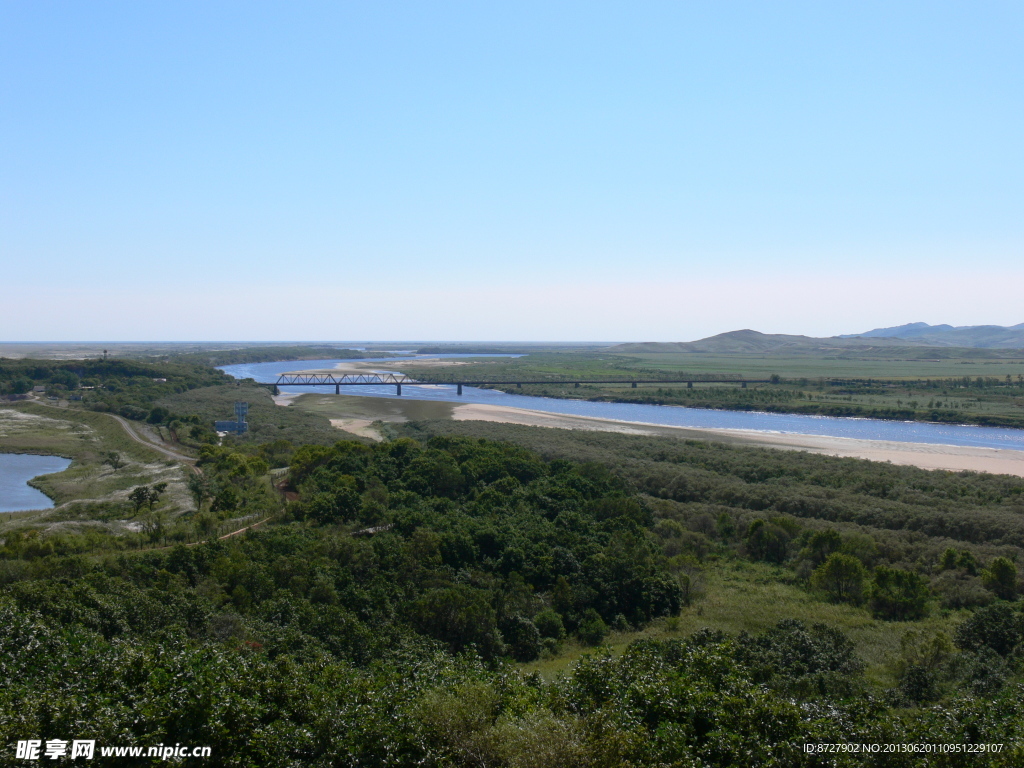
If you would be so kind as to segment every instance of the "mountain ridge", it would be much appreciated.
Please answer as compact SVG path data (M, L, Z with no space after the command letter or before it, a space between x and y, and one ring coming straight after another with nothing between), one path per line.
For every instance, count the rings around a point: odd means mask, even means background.
M894 338L923 343L932 346L952 346L986 348L1017 348L1024 347L1024 323L1012 326L987 325L953 326L947 324L931 325L921 322L916 322L894 327L878 328L859 334L844 334L835 338L850 339L858 338L865 339Z
M906 349L918 356L928 349L941 349L946 353L955 348L971 350L1024 350L1024 324L1010 327L996 326L932 326L922 323L914 323L889 329L880 329L864 334L825 337L785 334L766 334L750 329L736 330L689 342L638 342L615 345L609 349L616 352L678 352L740 354L813 353L872 353L893 352L898 349ZM897 331L908 335L899 336L874 332Z

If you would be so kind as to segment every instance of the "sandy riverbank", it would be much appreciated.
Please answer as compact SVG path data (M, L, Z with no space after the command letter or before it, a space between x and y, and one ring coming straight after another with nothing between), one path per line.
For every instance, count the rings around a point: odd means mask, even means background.
M466 404L455 407L452 418L456 420L477 420L547 427L618 432L628 434L651 435L722 441L737 444L805 451L835 456L860 458L931 469L962 471L966 470L1019 476L1024 477L1024 451L886 441L741 430L689 428L629 422L591 417L562 415L496 405Z
M387 398L336 396L319 396L308 393L289 393L274 396L277 405L292 405L299 397L303 398L302 406L327 417L337 428L381 440L381 435L371 426L374 421L396 422L442 418L499 422L534 426L674 437L678 439L712 440L732 444L804 451L843 457L853 457L932 469L986 472L1024 477L1024 451L1000 449L873 440L746 430L678 427L591 417L565 415L497 405L422 401ZM342 363L353 372L364 372L380 364Z

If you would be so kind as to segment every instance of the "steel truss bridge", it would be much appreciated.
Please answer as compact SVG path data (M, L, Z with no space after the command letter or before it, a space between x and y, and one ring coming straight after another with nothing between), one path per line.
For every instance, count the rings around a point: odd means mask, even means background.
M403 374L384 373L350 374L314 373L285 373L278 376L275 386L335 386L335 394L340 394L342 386L378 386L387 385L396 386L396 395L402 395L402 385L429 386L456 386L458 395L462 395L464 386L515 386L520 388L524 385L572 385L577 388L582 384L607 384L630 385L635 389L640 384L685 384L691 389L695 383L706 384L737 384L744 388L750 383L770 383L770 379L740 379L736 378L722 379L683 378L675 379L595 379L591 380L577 379L512 380L504 381L489 380L463 381L419 381Z

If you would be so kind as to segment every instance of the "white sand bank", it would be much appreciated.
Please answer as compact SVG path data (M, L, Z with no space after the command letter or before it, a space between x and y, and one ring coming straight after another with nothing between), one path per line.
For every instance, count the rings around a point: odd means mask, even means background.
M1001 449L939 445L741 430L690 428L628 422L591 417L563 415L495 405L468 404L456 406L452 417L456 420L477 420L537 426L699 439L719 440L731 443L805 451L843 457L853 457L932 469L959 471L973 471L1024 476L1024 451Z

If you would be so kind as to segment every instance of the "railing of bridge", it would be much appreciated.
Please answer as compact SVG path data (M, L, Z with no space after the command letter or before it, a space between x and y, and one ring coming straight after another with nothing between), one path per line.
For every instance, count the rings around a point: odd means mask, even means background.
M373 385L464 386L556 385L603 384L614 384L635 386L639 384L729 384L770 383L771 379L745 379L732 377L715 379L693 377L677 378L631 379L553 379L531 380L526 379L504 380L444 380L428 381L418 380L403 374L348 374L340 376L328 373L281 374L275 384L279 386L307 386L326 385L330 386Z
M339 376L327 373L311 373L307 374L281 374L275 384L282 386L291 385L295 386L316 385L388 385L421 383L403 374L350 374Z

